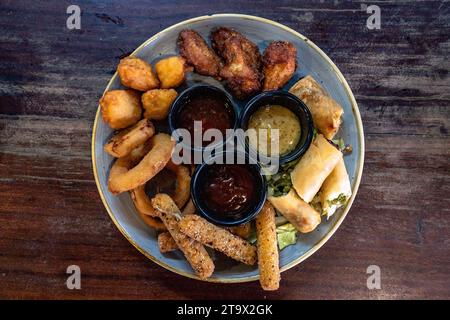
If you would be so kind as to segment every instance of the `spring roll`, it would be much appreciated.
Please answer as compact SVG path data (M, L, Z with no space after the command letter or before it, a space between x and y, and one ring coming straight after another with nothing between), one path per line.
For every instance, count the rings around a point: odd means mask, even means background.
M307 233L312 231L320 224L321 220L320 214L315 210L307 203L298 197L294 189L291 189L287 195L276 197L269 197L268 199L273 206L293 225L297 228L296 229L303 233Z
M165 253L173 251L178 249L178 247L175 241L169 232L163 232L158 235L158 245L161 253Z
M343 113L343 108L325 91L323 87L312 78L313 77L309 75L300 80L290 88L289 92L301 99L307 106L310 111L313 118L314 125L320 133L322 133L329 141L333 138L337 132L341 123L341 117Z
M201 217L196 215L187 215L182 217L179 223L180 229L181 231L191 238L203 244L223 253L233 259L249 265L254 265L257 259L256 247L245 240L233 234L227 230L210 223Z
M345 164L343 159L340 159L336 166L329 176L327 177L322 186L320 194L320 200L322 207L322 214L327 215L327 219L334 214L336 210L344 205L348 200L352 194L351 189L350 181L346 169Z
M319 133L317 136L301 159L296 165L291 174L292 183L297 193L305 202L310 203L321 187L323 183L342 157L342 153L336 148Z
M266 202L263 208L256 218L257 242L257 250L260 279L260 284L264 290L277 290L279 287L280 278L279 259L277 243L277 239L275 219L275 211L272 205L268 202Z
M200 278L205 279L211 276L215 267L213 262L206 250L202 244L190 238L180 231L179 223L178 220L181 215L179 210L171 198L166 194L157 194L151 201L154 208L159 211L160 217L172 237L175 241L178 247L183 253L195 272Z

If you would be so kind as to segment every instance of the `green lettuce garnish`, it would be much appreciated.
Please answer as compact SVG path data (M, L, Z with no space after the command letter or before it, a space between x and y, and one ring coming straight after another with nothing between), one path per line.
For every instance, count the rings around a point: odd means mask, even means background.
M295 227L290 223L288 223L283 225L276 228L278 246L280 251L287 247L287 246L295 244L297 240L297 231Z
M346 195L344 193L340 193L338 197L330 201L331 200L327 200L329 206L338 205L342 205L346 203L347 199Z

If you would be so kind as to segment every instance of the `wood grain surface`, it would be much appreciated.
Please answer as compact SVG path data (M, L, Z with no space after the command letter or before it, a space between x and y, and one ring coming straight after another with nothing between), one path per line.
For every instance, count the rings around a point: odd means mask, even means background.
M448 1L169 1L76 1L82 10L81 30L67 30L66 25L68 1L31 1L1 0L0 8L0 298L63 299L181 299L224 298L247 299L363 299L450 298L450 62L450 5ZM200 15L231 12L261 16L280 22L304 34L322 48L338 66L350 84L359 105L365 130L366 154L362 183L353 206L341 227L326 245L305 262L282 274L281 290L269 293L263 292L257 282L242 284L212 284L187 279L167 271L148 260L128 243L109 218L97 192L92 172L90 147L91 131L98 101L119 60L155 33L177 22ZM363 5L377 4L381 10L381 30L369 30L366 26L367 15ZM82 274L81 290L68 290L66 286L66 267L79 264ZM378 265L381 269L381 290L369 290L366 285L368 265Z

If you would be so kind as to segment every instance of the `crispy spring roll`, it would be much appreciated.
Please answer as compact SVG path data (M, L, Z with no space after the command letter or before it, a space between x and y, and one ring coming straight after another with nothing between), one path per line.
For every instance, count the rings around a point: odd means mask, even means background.
M296 229L303 233L307 233L312 231L320 224L321 220L320 214L315 210L307 203L298 197L294 189L291 189L287 195L276 197L269 197L268 199L273 206L293 225L297 228Z
M327 177L322 186L320 194L320 200L322 207L322 214L327 215L327 219L335 213L335 211L346 203L352 194L350 182L346 169L345 164L343 159L341 159L336 166L329 176Z
M203 279L210 277L214 270L214 264L206 250L202 244L190 238L180 231L179 223L177 219L180 217L181 213L171 198L166 194L158 194L151 200L152 204L160 213L161 219L167 228L179 248L184 254L186 258L198 276Z
M295 167L291 173L291 178L293 186L299 195L305 202L310 203L321 187L323 183L342 157L342 153L332 145L319 133L315 139L311 144L309 148Z
M161 253L165 253L173 251L178 249L178 247L175 241L169 232L163 232L158 235L158 242L159 248Z
M232 227L228 228L229 231L234 234L244 239L248 239L250 235L251 231L251 226L250 222L234 227Z
M266 202L263 208L256 218L257 246L258 263L260 276L260 284L264 290L277 290L279 287L280 278L279 259L277 243L277 239L275 219L275 210L269 202Z
M180 220L179 225L181 232L205 245L223 253L231 258L249 265L254 265L257 259L256 247L245 240L231 233L227 230L214 225L210 223L201 217L196 215L186 215Z
M309 74L308 76L300 80L290 88L289 92L295 95L305 103L309 109L313 118L314 125L327 139L331 140L337 132L341 123L341 117L343 113L343 108L325 91L323 87L314 80Z

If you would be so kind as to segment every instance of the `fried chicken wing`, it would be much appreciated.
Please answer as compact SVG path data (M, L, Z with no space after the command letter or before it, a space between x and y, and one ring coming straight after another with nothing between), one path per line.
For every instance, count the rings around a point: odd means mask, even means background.
M265 50L262 58L264 79L263 86L263 91L276 90L284 86L290 79L296 70L297 52L296 48L292 43L285 41L275 41L270 43L268 47Z
M249 96L255 93L261 89L261 75L260 71L261 59L259 52L258 47L237 31L222 27L212 31L211 38L213 47L216 51L225 61L225 65L219 74L227 81L227 85L236 97L241 99Z
M212 49L208 47L208 46L204 39L195 30L187 29L180 32L178 39L178 46L180 51L180 55L186 59L187 63L193 66L196 72L202 75L215 77L218 78L219 76L221 62L220 59Z

